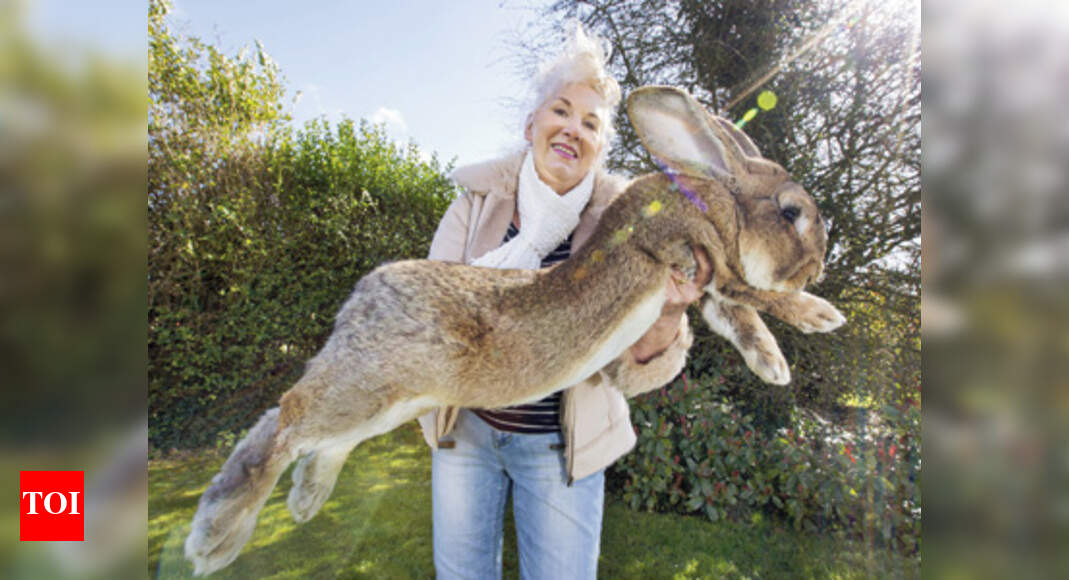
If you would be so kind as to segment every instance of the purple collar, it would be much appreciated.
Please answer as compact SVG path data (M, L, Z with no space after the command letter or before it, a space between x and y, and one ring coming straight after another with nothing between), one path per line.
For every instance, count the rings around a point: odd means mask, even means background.
M683 193L698 209L704 213L708 210L708 206L698 197L696 193L682 184L677 179L677 173L657 158L653 157L655 162L666 176L670 179L673 184L673 188Z

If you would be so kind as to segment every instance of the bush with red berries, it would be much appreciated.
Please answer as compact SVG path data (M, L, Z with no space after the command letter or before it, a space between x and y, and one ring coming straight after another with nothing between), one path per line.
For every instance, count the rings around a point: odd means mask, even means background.
M631 400L632 418L638 437L637 447L614 466L609 477L613 488L633 509L701 515L715 522L721 518L742 521L760 515L783 520L799 530L840 533L911 554L919 554L921 531L921 456L920 407L887 405L878 410L858 411L858 415L834 423L811 411L794 408L789 425L771 430L760 428L752 416L737 409L726 398L723 377L703 377L700 384L681 376L666 387Z

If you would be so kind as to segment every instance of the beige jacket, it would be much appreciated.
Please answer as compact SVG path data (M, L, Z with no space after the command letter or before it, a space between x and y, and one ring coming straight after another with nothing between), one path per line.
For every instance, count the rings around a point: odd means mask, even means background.
M693 341L685 315L676 339L665 352L644 364L637 363L629 351L586 380L565 390L562 395L561 422L568 472L572 480L583 478L610 465L634 446L636 439L625 396L632 396L661 387L677 375L683 368L687 351ZM467 191L451 204L441 221L431 244L429 259L464 263L468 264L501 244L515 211L518 176L524 151L500 159L459 168L453 174L453 180ZM592 195L573 234L573 252L588 240L606 206L626 187L627 180L600 172L596 175ZM419 418L426 442L436 450L440 439L447 436L455 424L458 408L443 407Z

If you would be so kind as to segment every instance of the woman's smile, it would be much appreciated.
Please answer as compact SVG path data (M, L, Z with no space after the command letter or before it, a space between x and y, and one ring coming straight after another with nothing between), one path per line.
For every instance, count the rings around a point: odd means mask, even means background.
M578 158L578 152L572 147L562 143L560 144L554 144L550 146L558 155L566 159L573 160Z

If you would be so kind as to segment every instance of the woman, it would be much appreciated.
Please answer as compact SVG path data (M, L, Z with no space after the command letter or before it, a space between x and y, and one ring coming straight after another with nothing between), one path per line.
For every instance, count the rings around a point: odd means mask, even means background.
M530 405L496 410L439 409L419 419L432 451L433 530L435 567L439 578L500 578L504 508L511 491L522 578L595 578L602 517L605 468L633 447L635 438L626 401L618 389L626 384L628 393L652 390L670 381L682 368L692 339L685 314L686 305L699 298L710 271L705 255L696 255L699 265L695 282L676 276L668 284L668 300L655 326L613 364L613 373L599 373L580 384ZM539 268L564 259L589 238L602 212L627 182L600 170L613 129L610 121L620 98L620 88L604 69L604 53L598 43L584 35L580 27L565 49L535 80L536 103L525 124L526 150L508 157L458 169L452 178L467 191L448 208L433 239L429 258L499 268Z

